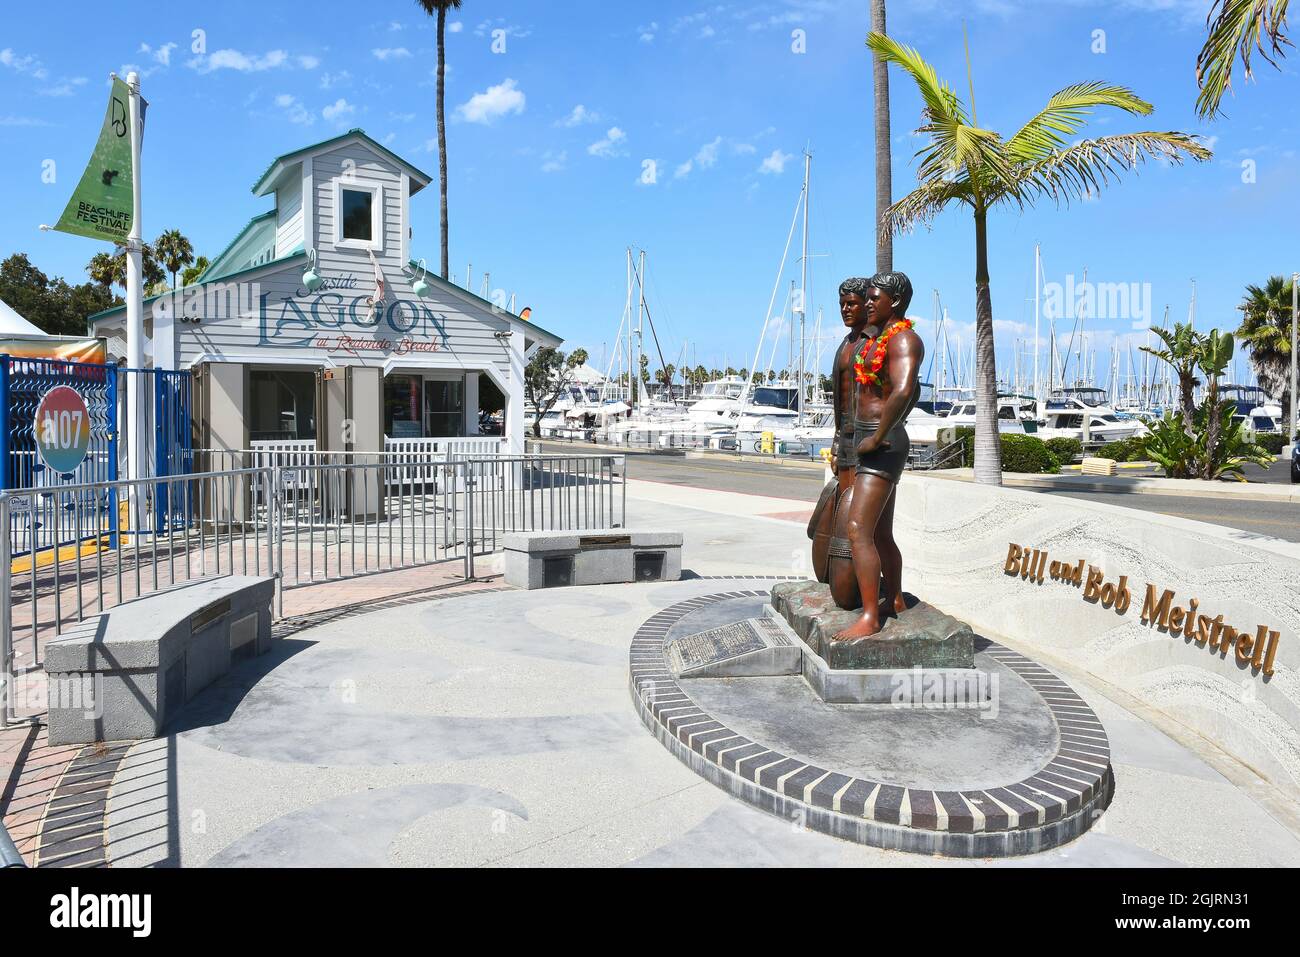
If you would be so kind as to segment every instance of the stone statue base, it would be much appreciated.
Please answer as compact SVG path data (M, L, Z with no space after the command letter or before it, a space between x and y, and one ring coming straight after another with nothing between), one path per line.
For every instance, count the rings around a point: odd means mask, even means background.
M908 610L886 619L880 632L870 637L845 641L832 641L833 636L853 623L860 615L837 607L826 584L808 581L779 582L771 591L772 606L802 640L833 669L873 670L921 668L930 669L968 669L974 667L974 634L968 625L909 595L905 595Z

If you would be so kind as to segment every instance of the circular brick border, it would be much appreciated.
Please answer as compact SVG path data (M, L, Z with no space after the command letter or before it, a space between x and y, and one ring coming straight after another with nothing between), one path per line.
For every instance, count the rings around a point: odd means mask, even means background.
M930 791L863 779L801 762L736 733L698 706L672 676L663 652L670 627L688 614L713 603L738 598L768 597L770 592L749 590L717 593L676 603L647 619L634 635L630 652L630 691L643 724L675 755L702 776L752 805L822 832L872 846L956 857L1003 857L1039 852L1067 842L1085 832L1107 807L1114 789L1107 734L1093 711L1063 680L1037 663L993 641L982 652L1010 669L1036 691L1058 728L1057 750L1049 762L1032 776L1004 786L976 791Z

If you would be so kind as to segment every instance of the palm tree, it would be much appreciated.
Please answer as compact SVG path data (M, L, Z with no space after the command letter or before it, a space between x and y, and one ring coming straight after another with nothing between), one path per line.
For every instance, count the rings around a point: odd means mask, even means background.
M417 0L417 4L427 15L434 15L436 10L437 23L436 120L439 147L440 197L441 274L444 281L449 278L448 218L447 187L447 161L444 102L445 54L445 31L447 10L461 8L461 0Z
M205 256L200 256L194 260L193 264L186 267L181 274L181 283L183 287L188 287L196 283L201 275L207 270L210 265L209 259Z
M892 202L892 155L888 63L877 53L873 58L873 67L876 217L877 229L876 252L876 272L889 272L893 270L893 233L881 228L886 211ZM886 36L886 0L871 0L871 31L875 34Z
M1197 60L1197 79L1199 88L1197 111L1200 119L1210 119L1219 114L1221 101L1231 84L1232 74L1238 55L1242 63L1244 77L1248 80L1252 77L1251 62L1252 54L1257 50L1264 59L1276 68L1277 60L1285 56L1286 47L1293 45L1285 34L1288 0L1214 0L1207 15L1208 34Z
M1291 404L1289 373L1291 357L1292 283L1290 279L1279 276L1271 276L1262 287L1253 285L1247 287L1243 308L1243 323L1236 333L1250 351L1250 360L1260 385L1271 395L1282 397L1284 417L1288 417Z
M1007 141L992 130L981 128L954 91L916 51L880 34L870 34L867 45L885 61L898 66L914 80L923 99L925 124L917 132L928 136L928 142L917 154L919 187L889 207L882 227L893 233L928 224L954 200L969 207L974 217L976 264L976 386L975 473L979 483L1001 483L1000 439L997 427L995 354L988 256L988 213L997 206L1012 205L1020 209L1045 197L1060 203L1093 195L1114 178L1151 157L1180 164L1185 156L1204 161L1212 152L1187 134L1175 132L1143 132L1102 137L1067 144L1096 107L1113 107L1138 116L1149 114L1154 107L1125 88L1094 81L1067 87L1051 97L1045 107Z
M1201 340L1190 323L1175 323L1174 329L1152 327L1150 331L1156 334L1164 344L1164 348L1140 347L1141 351L1148 353L1170 365L1179 379L1179 400L1185 428L1190 436L1194 420L1194 391L1199 382L1196 375L1201 353Z
M154 248L158 258L172 278L172 288L175 289L177 284L177 274L185 267L194 262L194 256L191 242L177 229L171 229L162 233L155 242Z
M1202 478L1208 480L1216 479L1215 465L1219 460L1216 455L1223 431L1222 427L1223 419L1218 387L1220 378L1231 363L1234 350L1234 339L1232 333L1221 333L1218 329L1214 329L1201 339L1197 353L1197 365L1206 376L1207 390L1204 403L1206 410L1205 457L1203 463Z
M125 290L127 278L125 244L117 243L112 254L101 252L94 255L87 266L87 271L93 281L107 287L120 286ZM142 243L142 256L143 288L148 290L165 280L165 274L158 261L153 245L146 243Z

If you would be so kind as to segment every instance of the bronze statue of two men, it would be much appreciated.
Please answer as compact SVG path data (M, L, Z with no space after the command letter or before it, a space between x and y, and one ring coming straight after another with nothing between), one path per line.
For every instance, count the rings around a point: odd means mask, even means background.
M920 397L919 373L925 348L905 314L912 297L912 285L904 273L890 272L867 278L850 278L840 286L840 312L848 333L836 352L832 385L835 422L835 437L831 463L836 479L825 488L809 529L813 539L813 561L818 580L829 584L834 603L847 610L861 609L861 618L834 636L837 641L865 638L880 632L884 619L907 610L901 585L902 558L893 536L895 490L907 461L910 445L904 422Z

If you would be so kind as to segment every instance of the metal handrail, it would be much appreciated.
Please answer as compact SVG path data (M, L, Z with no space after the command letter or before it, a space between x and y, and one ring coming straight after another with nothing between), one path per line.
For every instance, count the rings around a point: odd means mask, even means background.
M10 836L2 821L0 821L0 868L26 868L27 864Z

